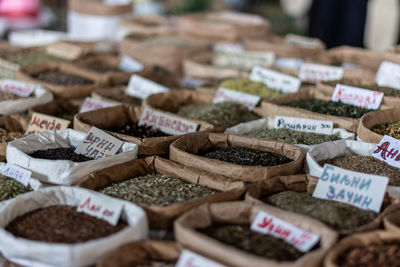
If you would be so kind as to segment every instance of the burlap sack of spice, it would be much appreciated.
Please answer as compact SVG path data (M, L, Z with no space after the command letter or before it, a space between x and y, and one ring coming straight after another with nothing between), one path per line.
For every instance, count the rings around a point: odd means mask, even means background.
M144 210L132 203L105 196L92 191L73 187L50 187L33 192L21 195L10 201L0 209L0 231L1 241L0 248L4 256L11 261L26 266L85 266L94 264L107 253L128 242L145 239L148 233L148 225ZM82 243L68 244L51 243L35 241L16 237L4 229L8 224L16 218L32 211L54 205L63 205L78 206L82 199L92 196L103 197L108 203L123 204L121 218L129 225L115 234L102 238Z
M56 97L63 98L79 98L89 96L91 92L100 87L108 83L107 77L97 73L77 66L69 63L62 63L51 62L33 66L29 66L21 69L16 75L18 79L32 82L37 83L43 86L52 92L53 92ZM34 77L42 72L46 72L47 71L57 71L78 76L92 81L92 84L82 85L67 86L44 82Z
M175 34L178 28L178 20L173 18L155 15L151 16L142 16L130 19L126 19L120 22L120 27L125 31L130 34L137 34L147 36L156 36L171 35Z
M71 120L71 127L72 125L74 116L78 113L82 105L82 101L80 100L70 99L67 99L63 100L59 100L53 101L47 104L39 105L29 109L29 116L31 117L33 112L40 113L67 120Z
M321 223L307 217L283 211L275 208L243 202L228 202L222 203L205 204L186 213L174 223L175 238L179 243L188 248L209 258L214 259L228 266L320 266L324 256L335 243L337 239L337 234ZM237 224L251 224L260 211L266 212L290 223L306 231L311 232L320 236L320 247L312 251L307 253L296 261L290 262L280 262L256 256L213 239L194 230L212 225L220 223Z
M324 260L324 267L340 267L339 260L342 255L348 251L354 248L365 247L371 245L382 245L390 243L398 243L400 240L400 233L389 231L374 231L372 232L356 234L347 237L336 244L327 255ZM373 266L373 263L370 264Z
M359 124L357 130L357 137L365 142L379 143L383 136L383 135L373 132L371 129L377 126L393 122L400 120L400 108L392 108L394 109L389 109L370 112L362 116Z
M128 123L137 122L140 120L142 110L139 106L125 105L121 105L112 107L78 114L74 120L74 129L79 131L88 132L91 127L94 126L105 131L119 139L139 145L139 155L144 156L168 154L170 144L182 136L170 136L146 138L139 138L127 135L117 133L107 130L108 129L121 127ZM198 121L194 121L200 125L198 131L212 130L213 126L209 124Z
M290 144L274 141L243 136L231 135L219 133L198 133L192 135L180 138L171 144L170 149L170 159L183 165L228 177L234 180L240 180L248 182L254 182L268 179L274 176L283 175L295 174L303 168L304 155L301 148ZM212 148L226 148L229 147L243 147L280 154L292 159L291 162L271 167L257 166L244 166L208 158L197 155L198 154Z
M384 226L386 230L400 234L400 205L399 208L386 216L383 219Z
M262 36L267 34L269 30L270 24L267 20L257 15L253 15L236 12L227 11L213 12L191 14L180 17L179 24L179 33L186 38L207 44L222 42L238 42L243 39L241 38Z
M268 205L259 199L284 191L306 192L310 195L312 195L318 182L318 178L304 174L299 175L277 176L265 181L262 181L252 184L246 193L245 200L250 203L259 204L270 207L274 207L272 205ZM392 195L386 194L381 211L377 217L374 220L355 229L333 230L342 236L352 234L358 232L363 232L378 229L381 225L383 218L398 208L399 199ZM297 213L286 211L295 214Z
M264 100L261 104L261 111L263 116L287 116L307 118L320 120L324 120L333 121L334 127L338 128L342 128L351 132L356 132L357 127L359 119L356 119L343 117L328 115L312 112L308 110L299 108L295 108L287 106L283 106L283 104L287 104L301 100L314 99L326 100L327 101L331 99L331 95L325 93L321 91L316 88L309 88L311 89L300 91L297 93L289 94L270 100Z
M237 200L241 198L245 191L245 186L243 182L236 181L232 181L224 176L211 174L204 171L198 170L164 159L157 157L148 157L132 161L92 173L84 178L84 179L78 186L87 188L92 190L101 189L113 182L119 182L140 176L157 173L180 178L188 182L197 184L221 191L221 192L208 196L184 202L185 203L173 204L168 206L152 205L147 205L139 203L135 203L143 208L146 212L151 229L163 229L171 227L174 220L187 211L202 204L207 203Z
M172 264L176 263L182 251L182 247L175 242L169 241L147 240L149 241L141 241L133 242L123 245L115 250L106 255L101 261L96 264L96 267L127 267L131 266L138 265L148 264L152 262L164 262Z
M6 137L4 138L1 130L0 131L0 161L4 160L6 156L6 148L8 144L11 141L4 141L3 138L8 140L10 138L19 138L23 136L27 128L28 122L25 118L19 115L10 115L8 116L0 117L0 129L2 129L3 129L7 132L5 135Z
M34 151L51 149L65 147L77 147L83 140L86 137L87 133L69 129L64 130L48 131L36 134L32 134L17 140L10 142L6 150L7 162L14 164L32 171L32 175L39 180L46 183L61 185L71 185L76 184L82 180L82 177L94 171L112 166L132 160L137 158L138 145L128 142L124 142L117 154L110 157L97 160L92 160L84 162L73 162L69 160L51 160L34 158L28 155Z

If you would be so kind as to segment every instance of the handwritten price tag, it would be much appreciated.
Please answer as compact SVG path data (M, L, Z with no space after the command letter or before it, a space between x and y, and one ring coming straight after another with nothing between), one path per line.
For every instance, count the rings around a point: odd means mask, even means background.
M204 257L193 252L192 251L184 250L181 254L177 263L174 267L224 267L224 265L222 265Z
M365 210L371 210L378 213L380 212L381 207L388 183L389 179L386 177L368 174L346 170L326 163L313 194L314 197L336 201L346 203Z
M133 58L126 55L122 55L119 67L122 70L126 72L138 72L143 70L144 68L143 64Z
M275 54L271 52L248 51L216 50L214 57L214 65L222 67L229 67L238 69L243 70L250 70L256 65L264 67L271 67L274 63L275 58Z
M37 87L37 85L35 84L18 81L9 79L5 79L1 81L0 82L0 91L7 92L23 97L27 97L33 93L33 92Z
M385 86L390 87L396 89L400 89L400 65L392 62L387 61L383 61L380 66L377 72L376 77L376 82L378 86Z
M331 100L336 102L340 101L346 104L354 105L354 106L377 110L382 102L385 93L365 89L339 84L337 84L333 93Z
M16 165L9 163L5 164L0 167L2 175L12 178L25 186L28 186L32 173L31 171L22 168Z
M81 143L77 147L75 150L75 153L81 154L96 160L115 155L123 145L123 141L116 138L93 126L89 131L87 135Z
M306 63L301 66L301 67L299 71L299 77L302 81L315 82L326 81L330 81L341 80L343 77L344 73L344 69L340 67L336 67L327 65L314 64Z
M399 140L387 135L385 135L377 146L373 153L373 157L386 163L394 167L399 168L400 168L400 142Z
M261 97L259 96L254 95L236 91L227 89L225 88L219 88L216 93L213 100L213 103L228 102L234 102L242 104L246 106L249 110L253 110L257 105L261 99Z
M153 94L170 91L168 90L170 89L150 80L135 74L131 77L128 85L126 90L126 94L143 99L144 99Z
M167 114L149 108L145 108L143 112L139 121L139 125L143 125L150 126L154 128L158 129L165 133L173 135L179 135L197 131L198 124Z
M276 58L275 63L275 67L278 68L288 69L299 70L302 65L303 63L304 65L304 60L299 58L289 58L279 57L281 58Z
M286 94L287 93L291 93L298 92L300 88L301 83L300 79L281 73L267 69L262 68L256 65L252 70L250 77L250 80L264 83L268 87Z
M321 41L315 38L312 38L294 34L287 34L285 37L285 42L288 44L293 45L299 47L312 49L313 48L317 48L321 46Z
M293 117L276 116L274 122L274 128L285 128L298 131L305 132L321 134L332 135L333 127L333 122L331 121L316 120L312 119L308 119Z
M240 52L244 51L244 47L242 44L238 43L233 43L235 44L229 43L216 43L215 45L214 43L213 50L214 52L221 51L235 51Z
M86 97L79 112L80 113L86 112L103 108L110 107L118 105L118 104L107 102L91 98L92 97Z
M80 202L77 208L77 212L83 212L97 218L102 219L108 222L113 225L117 225L123 208L123 205L115 201L111 201L107 199L93 195L83 198Z
M320 236L306 231L263 211L260 211L254 220L251 225L252 230L263 234L267 234L283 240L288 243L292 245L302 252L306 252L313 248L318 241Z
M46 114L37 113L33 112L32 115L31 121L29 122L28 127L25 133L26 134L31 134L45 131L50 130L56 130L67 129L69 126L71 122L70 121L51 116L45 115Z

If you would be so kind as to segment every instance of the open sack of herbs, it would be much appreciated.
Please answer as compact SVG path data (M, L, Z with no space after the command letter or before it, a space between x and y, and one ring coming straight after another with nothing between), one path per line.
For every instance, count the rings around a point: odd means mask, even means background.
M148 230L146 216L143 210L132 203L100 195L94 192L80 188L70 187L52 187L21 195L6 203L0 210L1 217L0 221L1 251L6 258L16 263L30 266L38 264L57 266L85 266L94 264L107 253L125 243L146 238ZM114 225L103 218L97 218L83 211L78 211L78 206L84 206L83 202L86 198L90 200L96 197L101 197L110 204L123 205L121 215ZM35 249L31 250L34 243Z
M99 159L95 159L91 157L76 153L75 150L85 139L87 133L69 129L65 130L50 131L34 134L32 134L12 142L7 146L7 162L14 164L32 171L33 176L42 182L60 185L70 185L78 183L82 177L94 171L131 160L137 158L138 145L127 142L123 142L122 146L116 154L112 156Z

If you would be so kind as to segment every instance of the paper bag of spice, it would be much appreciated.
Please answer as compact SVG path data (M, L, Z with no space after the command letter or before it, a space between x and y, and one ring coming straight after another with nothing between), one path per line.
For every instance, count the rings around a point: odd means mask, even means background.
M151 229L162 229L171 227L174 220L185 212L204 203L213 202L229 201L238 199L245 193L245 188L244 183L238 181L234 182L223 176L210 174L203 171L184 166L168 160L157 157L149 157L132 161L95 172L87 176L78 186L101 192L101 193L131 201L142 207L146 211Z
M0 117L0 141L1 139L0 148L0 160L5 159L6 153L6 148L9 142L22 137L25 136L25 132L27 128L28 121L23 117L19 115L10 115L8 116Z
M176 221L174 225L175 237L178 242L188 248L209 258L214 259L228 266L319 266L328 250L337 240L337 234L321 223L310 218L269 207L242 202L226 202L222 203L205 204L186 213ZM316 234L320 236L319 246L304 254L297 251L290 245L281 240L275 239L270 236L260 234L250 231L250 225L260 211L266 212L292 224L306 231ZM205 234L208 228L225 226L226 225L233 225L225 230L221 229L219 234L215 234L218 240ZM268 242L269 238L273 239L274 242ZM280 245L276 245L278 240Z
M43 182L60 185L70 185L75 184L81 181L82 177L94 171L105 168L135 159L137 157L138 145L131 143L125 141L116 155L96 160L87 157L73 152L78 145L86 138L86 133L70 129L64 130L50 131L34 134L28 136L14 141L8 144L6 152L7 156L7 162L14 164L32 171L34 177Z
M396 211L394 211L383 218L383 222L386 230L393 232L400 233L400 223L399 219L400 211L400 205Z
M274 141L260 139L256 139L251 137L212 133L197 133L183 138L181 138L172 143L170 147L170 159L184 165L203 170L212 173L220 174L235 180L240 180L248 182L253 182L267 179L277 175L282 175L295 174L303 168L304 155L301 148L290 144Z
M281 209L293 213L304 215L319 221L334 230L340 235L348 235L357 232L362 232L380 228L383 218L397 208L398 199L391 195L386 195L379 214L370 211L366 211L350 205L332 201L313 198L312 195L318 182L318 178L303 174L301 175L277 176L265 181L261 181L253 184L246 193L246 201L251 203L260 204Z
M65 98L78 98L88 96L93 91L99 87L107 84L108 82L107 78L100 74L77 66L69 63L60 63L51 62L27 67L21 69L17 74L17 78L22 80L34 82L43 86L55 94L56 97Z
M145 212L139 207L132 203L105 196L92 191L73 187L50 187L19 196L8 202L0 209L1 217L0 222L1 250L4 256L11 261L25 266L40 265L73 266L85 266L94 264L106 254L125 243L147 238L148 228ZM116 205L123 205L118 225L114 226L105 221L77 211L76 208L82 204L82 199L95 198L103 198L105 202ZM32 227L39 229L31 232L25 230ZM58 224L59 219L63 221L64 225Z
M122 104L140 106L142 103L142 99L131 96L126 94L126 86L117 86L101 88L94 91L91 93L92 98L103 101L108 102L119 104Z
M32 116L32 113L37 112L35 113L40 113L60 118L62 119L71 121L71 125L73 123L74 117L79 111L82 105L82 101L80 100L68 99L64 100L58 100L45 104L36 106L30 109L29 110L29 115Z
M134 34L146 36L160 36L171 35L175 34L178 28L178 20L171 17L159 16L156 15L152 16L142 16L134 18L126 19L120 22L120 27L129 34Z
M398 257L400 250L399 242L400 240L400 234L395 232L387 231L372 231L374 232L356 234L349 236L337 243L327 255L324 260L324 267L334 267L365 266L395 266L400 264Z

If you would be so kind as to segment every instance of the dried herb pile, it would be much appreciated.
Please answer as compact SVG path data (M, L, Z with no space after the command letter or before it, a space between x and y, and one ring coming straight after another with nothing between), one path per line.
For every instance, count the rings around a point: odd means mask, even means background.
M31 187L26 187L22 184L13 179L5 177L1 175L0 176L0 202L3 201L13 198L21 194L26 193L32 191Z
M67 73L56 71L46 71L40 73L35 76L34 77L39 80L49 83L59 85L67 86L86 85L94 83L92 81L82 77L75 75Z
M70 160L74 162L83 162L91 160L93 160L92 158L84 156L85 155L75 153L75 148L71 147L72 148L59 148L43 150L39 150L34 152L28 155L34 158L44 159L55 160Z
M281 94L281 93L268 87L261 82L256 82L246 79L232 79L222 82L219 86L219 88L224 88L242 92L250 94L257 95L264 98L275 98L283 94Z
M397 121L393 122L376 126L373 128L372 127L372 131L382 135L388 135L394 138L399 139L400 139L400 121Z
M0 128L0 139L2 143L9 142L13 141L14 140L22 137L26 135L22 132L10 132L2 128Z
M104 97L123 103L131 104L136 105L140 105L142 104L142 100L133 96L128 95L123 92L116 89L104 88L106 89L102 89L96 90L96 93Z
M41 64L47 62L60 62L65 61L64 59L50 55L43 51L29 51L31 52L18 53L14 55L7 58L8 61L15 63L23 67L39 64Z
M110 129L110 131L118 133L136 137L141 138L162 137L169 136L169 135L162 132L159 130L151 128L153 127L143 125L139 126L137 122L133 122L125 125L121 127L117 128Z

